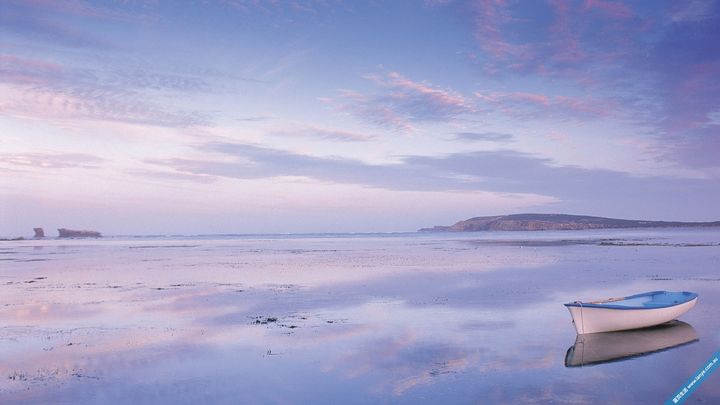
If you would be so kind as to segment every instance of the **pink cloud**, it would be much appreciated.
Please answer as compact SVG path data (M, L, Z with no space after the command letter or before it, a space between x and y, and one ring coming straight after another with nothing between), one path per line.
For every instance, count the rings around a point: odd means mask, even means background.
M3 164L18 167L27 167L43 169L85 168L97 168L99 164L105 160L92 155L78 153L16 153L14 154L4 154L0 155L0 164Z
M310 15L318 15L324 9L342 4L341 2L335 3L322 0L287 0L283 1L271 0L221 0L219 3L243 13L261 12L269 15L286 13L290 10L301 12Z
M667 104L663 110L664 118L662 122L662 129L670 134L690 129L700 129L712 124L714 120L709 116L720 108L717 95L720 94L720 83L717 79L720 68L720 61L697 63L688 67L686 74L669 87L670 94Z
M487 73L493 74L498 73L499 68L496 62L511 63L513 70L522 70L528 62L534 58L534 52L530 46L512 41L506 36L505 25L515 21L507 8L508 2L501 0L492 0L471 3L470 12L473 16L474 36L481 49L492 58L492 62L485 64L484 68Z
M294 137L317 138L327 140L351 142L365 142L373 140L375 136L354 132L336 129L331 129L310 125L302 125L294 127L295 128L268 132L268 134L273 136Z
M134 21L145 21L152 18L148 12L149 8L157 7L157 1L151 0L136 3L124 1L119 2L113 7L111 2L108 6L99 6L83 0L8 0L9 2L34 9L40 12L48 12L59 13L86 18L111 20L131 22Z
M535 2L536 7L544 7L552 18L551 22L527 17L517 2L495 1L466 2L465 7L466 13L473 28L473 35L482 54L472 62L480 64L486 73L494 75L515 72L568 77L584 84L596 84L581 68L586 64L609 59L615 61L627 56L632 44L628 39L630 34L647 28L647 21L637 17L629 6L621 3L602 0L588 0L583 3L570 2L559 0L549 0L545 3ZM633 19L636 24L627 24L627 19Z
M555 21L549 28L553 42L553 47L555 51L554 58L557 61L563 63L577 63L584 60L586 56L579 39L580 33L578 27L577 19L573 14L570 3L560 0L551 0L549 4L553 10L555 17Z
M402 116L391 107L375 103L373 96L368 96L349 90L340 90L341 100L339 103L333 99L329 99L328 102L336 104L338 110L352 114L363 120L380 127L384 127L404 132L411 132L414 128L407 118Z
M566 143L569 141L569 137L566 134L558 132L552 132L544 135L545 138L552 141L560 143Z
M713 13L714 0L688 0L690 1L674 2L672 4L673 11L671 17L672 21L677 22L689 22L702 21L712 17Z
M209 84L201 78L141 70L127 71L98 71L61 64L51 61L10 54L0 54L0 83L5 84L3 97L0 101L0 113L28 119L57 120L92 120L137 123L174 127L184 127L209 124L207 114L195 111L178 111L166 102L162 104L152 102L153 97L158 91L177 93L191 93L209 90Z
M503 98L514 101L527 102L533 104L545 106L549 106L551 102L549 97L545 95L541 94L531 93L518 92L514 93L509 93L502 96Z
M0 81L8 83L25 84L31 84L36 85L50 82L50 77L61 77L65 71L61 65L43 60L26 58L13 55L4 54L0 54Z
M582 98L566 96L555 96L536 93L522 92L475 92L476 97L485 103L491 108L509 115L536 118L546 116L555 116L565 118L597 118L609 116L615 113L617 108L614 102L603 99Z
M469 111L471 107L462 95L456 91L434 87L430 84L412 81L395 72L389 72L385 83L387 87L400 89L400 92L394 93L399 97L404 97L408 94L413 94L422 96L429 102L437 106L449 109L453 109L459 111Z
M586 9L590 10L595 9L600 11L611 17L619 19L627 19L632 17L633 13L631 9L627 6L619 2L614 2L602 0L586 0L584 5Z
M172 111L139 99L135 94L120 92L115 89L91 88L56 89L45 87L31 87L21 88L15 87L6 93L7 99L0 101L0 113L26 119L59 120L86 120L111 121L172 127L185 127L197 125L206 125L208 120L202 113L193 112Z
M474 105L460 93L451 89L442 88L427 82L420 82L411 80L396 72L390 72L384 75L368 75L364 77L376 84L383 90L378 94L369 95L347 90L340 90L341 96L339 100L328 100L336 105L336 109L347 112L375 125L405 132L413 131L415 124L427 122L449 122L461 114L474 111Z

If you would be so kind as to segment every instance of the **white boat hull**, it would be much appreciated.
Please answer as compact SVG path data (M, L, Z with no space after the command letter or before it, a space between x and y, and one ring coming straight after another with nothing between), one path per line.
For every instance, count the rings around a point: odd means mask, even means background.
M572 317L575 329L578 334L582 334L617 331L641 328L657 325L674 320L694 307L697 301L697 297L687 302L673 306L661 308L635 309L624 309L602 308L575 306L568 307Z

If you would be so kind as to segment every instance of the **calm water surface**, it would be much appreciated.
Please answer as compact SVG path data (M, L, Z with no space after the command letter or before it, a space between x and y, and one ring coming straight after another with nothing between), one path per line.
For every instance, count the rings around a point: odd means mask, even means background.
M510 233L298 236L123 238L2 242L0 255L0 403L30 402L53 403L318 403L663 403L720 347L720 230L694 229ZM680 319L686 323L659 330L584 341L583 354L593 365L566 364L566 355L577 340L564 302L624 295L651 290L688 290L700 293L699 305ZM720 403L720 372L709 377L686 403Z

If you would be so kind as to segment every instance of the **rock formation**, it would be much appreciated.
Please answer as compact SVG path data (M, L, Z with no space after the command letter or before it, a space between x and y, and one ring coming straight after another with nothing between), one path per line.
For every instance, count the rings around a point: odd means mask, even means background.
M34 238L45 238L44 229L40 227L37 228L33 228L34 232L35 233Z
M61 238L87 238L91 237L93 238L97 238L102 236L100 232L85 230L73 230L62 228L58 228L58 236Z

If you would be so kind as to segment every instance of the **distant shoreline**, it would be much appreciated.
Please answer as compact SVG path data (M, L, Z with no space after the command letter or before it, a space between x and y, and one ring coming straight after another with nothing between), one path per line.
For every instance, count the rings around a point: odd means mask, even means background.
M529 231L562 230L611 229L660 228L683 228L720 227L720 221L708 222L653 221L643 220L632 220L589 216L562 214L511 214L511 215L476 217L461 221L449 226L435 226L431 228L421 228L417 232L472 232L495 231Z
M320 232L314 233L245 233L199 234L179 234L167 235L159 234L137 235L120 234L116 235L105 235L101 238L70 238L48 237L40 239L29 237L18 237L14 238L0 237L0 242L21 241L25 242L44 241L85 241L142 240L189 240L202 239L206 240L223 239L245 239L249 240L270 239L294 239L353 238L374 237L381 238L408 237L447 233L452 234L473 233L481 231L433 231L431 227L427 230L386 232L332 232L324 233ZM573 231L652 229L656 230L669 229L715 229L720 230L720 225L712 226L689 226L685 227L673 226L642 227L628 228L597 228L575 229L559 229L555 231ZM483 231L488 233L497 232L514 232L516 231L498 230ZM528 230L526 232L553 231L549 229L541 230Z

